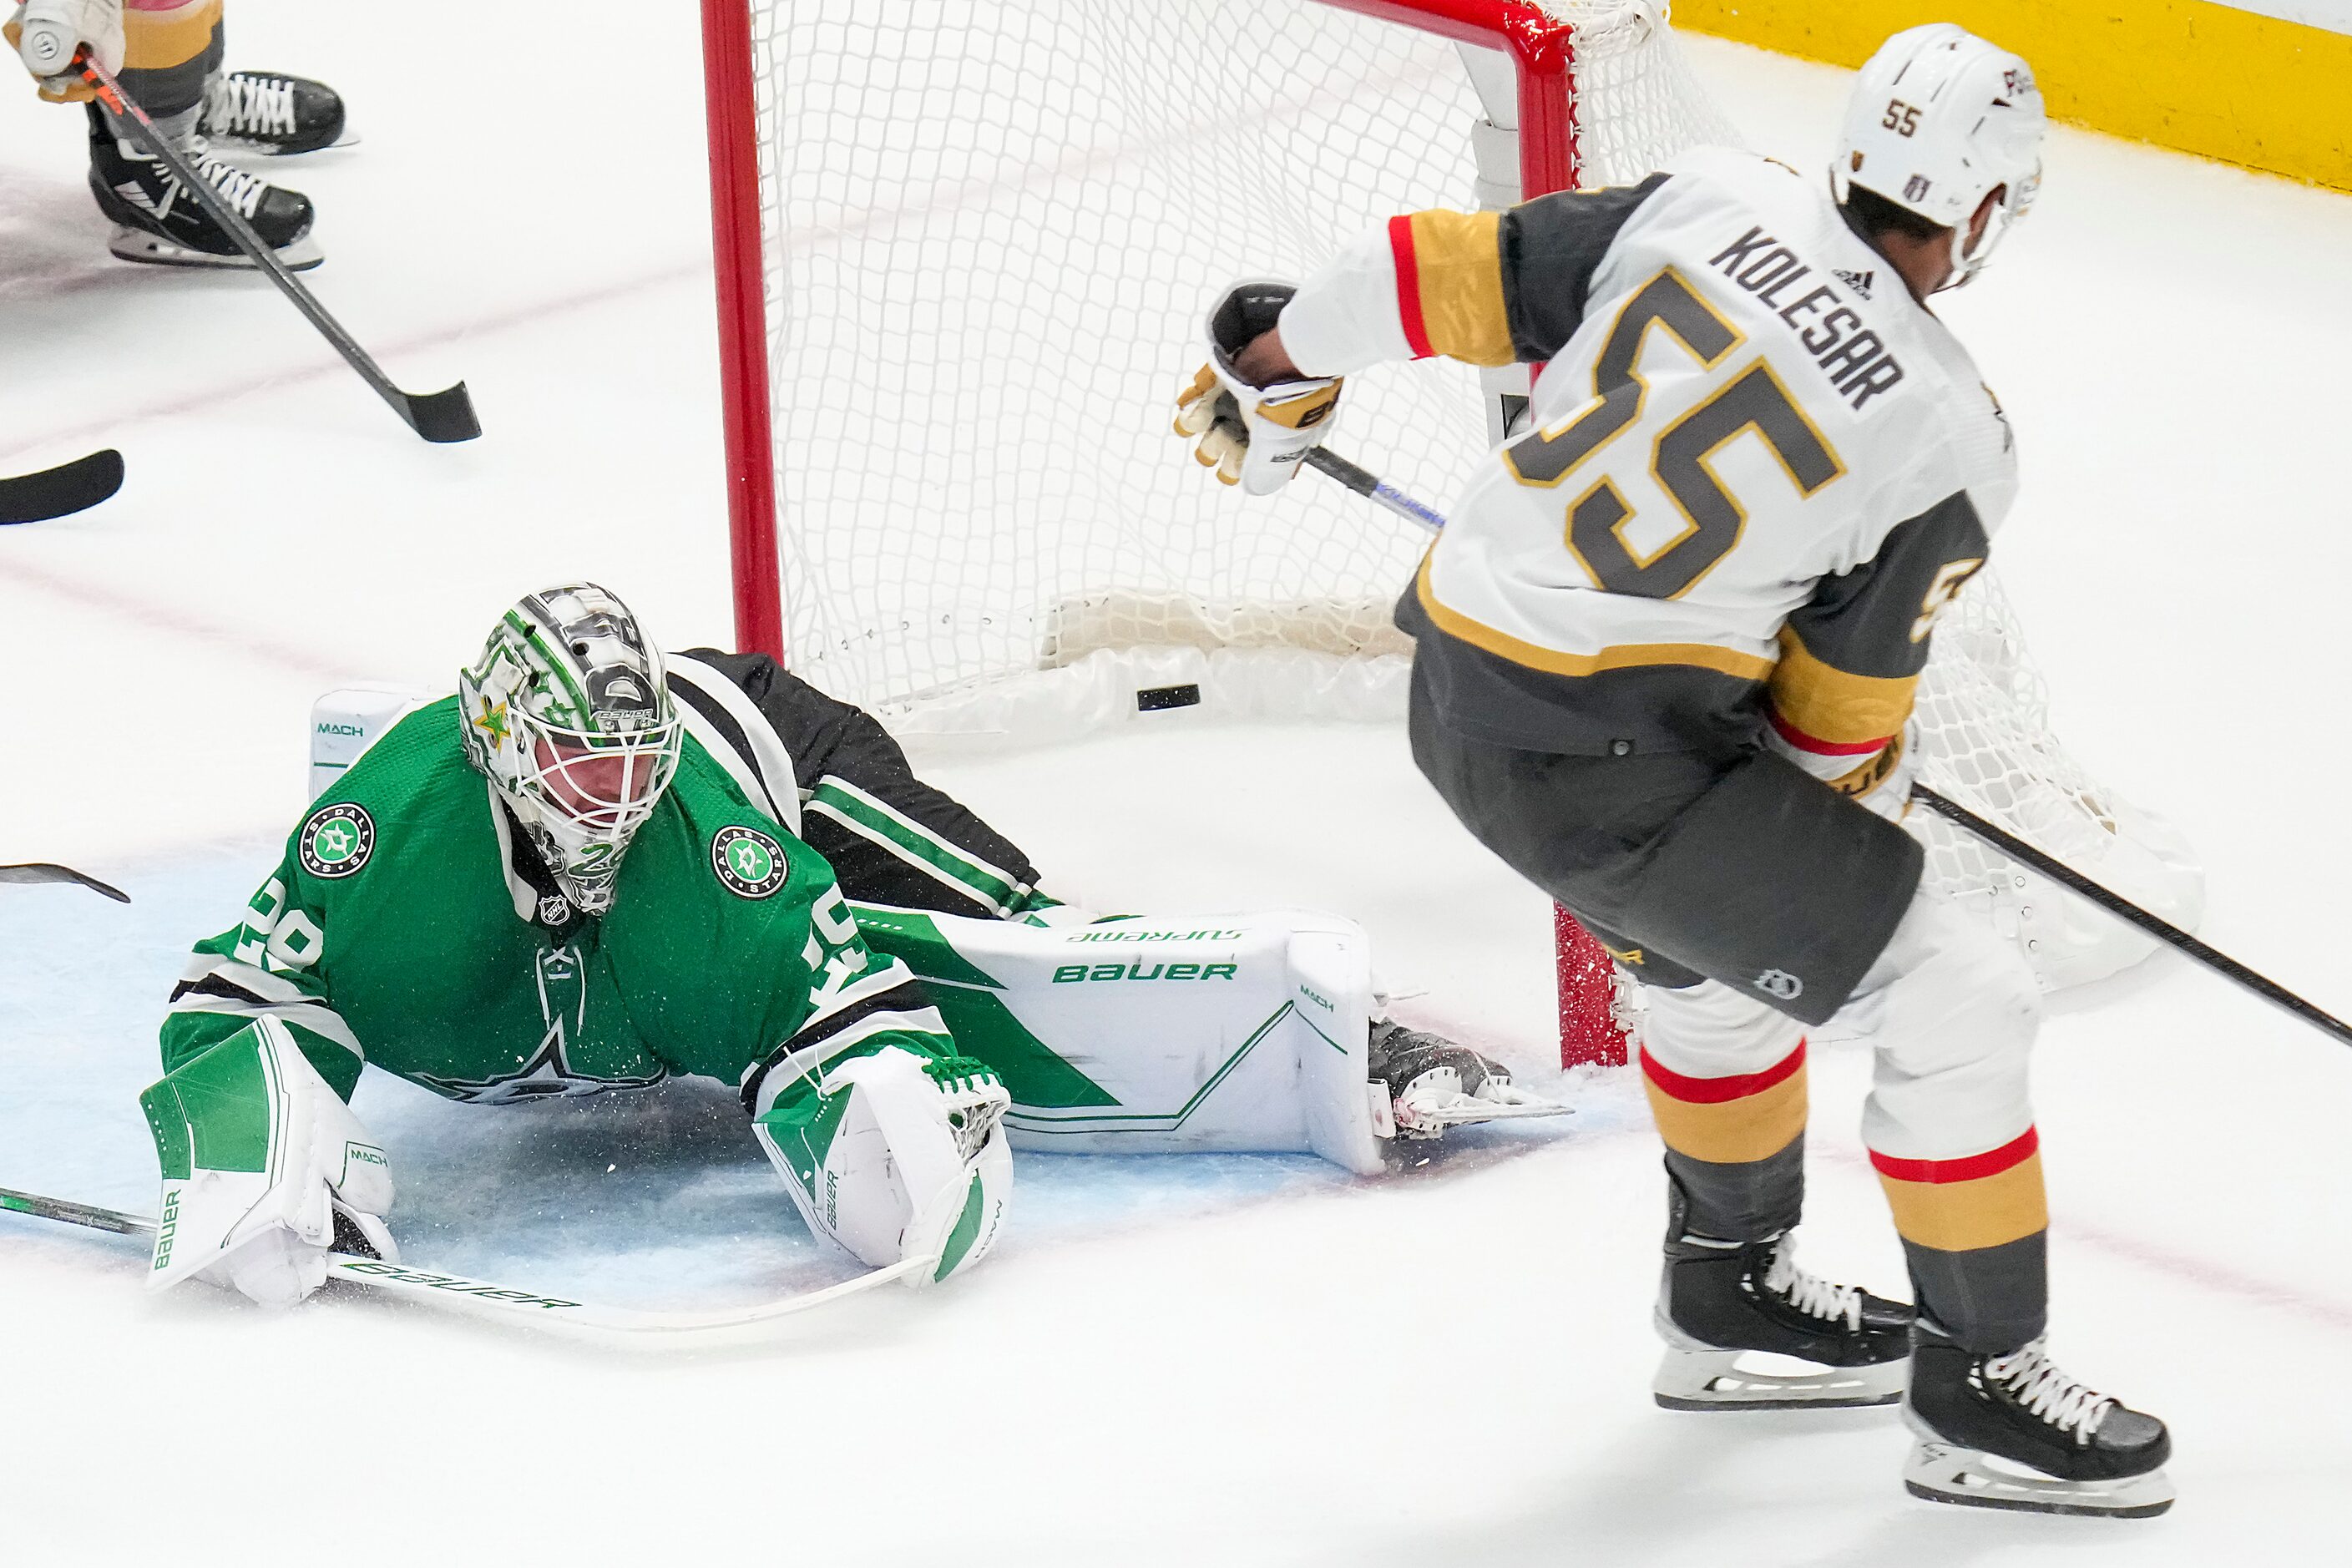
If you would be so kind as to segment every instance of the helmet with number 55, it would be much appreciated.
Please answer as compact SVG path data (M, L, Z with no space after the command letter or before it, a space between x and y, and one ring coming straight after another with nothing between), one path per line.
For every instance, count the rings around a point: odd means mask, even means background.
M676 771L683 734L659 651L646 639L634 615L617 598L593 584L575 584L530 594L504 614L476 663L459 676L460 712L467 758L511 808L571 901L585 914L602 914L612 905L616 873L633 835L652 814Z
M1832 170L1832 190L1843 203L1856 187L1950 233L1951 271L1941 287L1959 287L1984 267L2008 226L2027 213L2038 191L2046 121L2042 98L2026 61L1951 23L1914 26L1889 38L1863 68L1855 83Z

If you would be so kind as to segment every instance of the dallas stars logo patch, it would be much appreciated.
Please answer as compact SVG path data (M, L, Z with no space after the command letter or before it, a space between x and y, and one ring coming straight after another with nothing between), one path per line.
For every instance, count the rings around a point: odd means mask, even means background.
M339 804L322 809L308 818L299 835L298 852L304 868L319 878L338 879L357 873L372 856L376 833L369 815L357 805Z
M732 825L720 830L712 840L711 859L714 872L722 884L740 897L756 900L769 897L783 885L789 870L780 844L764 833L747 827Z

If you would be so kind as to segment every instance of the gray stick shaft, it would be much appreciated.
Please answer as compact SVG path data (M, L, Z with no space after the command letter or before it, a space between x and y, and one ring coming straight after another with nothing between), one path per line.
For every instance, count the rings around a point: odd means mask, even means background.
M1924 784L1914 784L1913 798L1980 838L1997 849L2064 886L2110 913L2145 931L2264 1000L2347 1044L2352 1044L2352 1026L2193 936L2108 889L2017 837L2003 830Z
M251 260L263 270L341 356L414 430L430 441L464 440L480 433L461 384L444 392L415 398L399 389L252 227L249 222L203 177L103 66L85 56L81 67L96 86L114 124L159 161Z
M2189 933L2125 899L1923 784L1916 784L1913 797L2004 853L2063 885L2111 914L2140 929L2269 1003L2346 1044L2352 1044L2352 1026ZM1358 466L1319 447L1308 454L1307 464L1360 493L1427 528L1443 529L1445 519Z

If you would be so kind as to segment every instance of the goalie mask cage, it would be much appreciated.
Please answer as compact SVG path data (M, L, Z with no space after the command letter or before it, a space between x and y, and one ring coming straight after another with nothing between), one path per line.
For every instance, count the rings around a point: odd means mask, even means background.
M1387 617L1426 540L1337 486L1307 477L1256 502L1200 473L1167 426L1176 390L1201 362L1202 318L1215 289L1241 276L1303 277L1343 241L1402 210L1503 205L1558 189L1634 182L1686 145L1738 142L1681 58L1662 3L1624 0L702 0L737 638L901 731L1071 733L1133 714L1139 689L1192 683L1226 711L1303 717L1395 717L1410 649ZM1980 574L1947 617L1920 700L1925 776L1959 800L2183 925L2197 915L2198 873L2169 835L2088 781L2047 732L2042 689L1995 584ZM1528 373L1427 362L1351 376L1345 447L1442 506L1525 400ZM2145 940L1931 820L1929 875L2020 942L2047 986L2105 974L2146 952ZM1626 1009L1607 955L1563 911L1557 920L1562 1062L1624 1062Z

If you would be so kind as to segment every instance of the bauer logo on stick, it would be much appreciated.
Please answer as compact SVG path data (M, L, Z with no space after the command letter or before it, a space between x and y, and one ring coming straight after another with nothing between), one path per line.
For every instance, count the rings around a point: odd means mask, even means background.
M764 899L774 893L784 882L788 869L781 846L767 835L748 827L731 826L720 830L713 839L711 852L713 869L719 879L731 891L746 899Z
M299 835L299 852L303 867L314 876L329 879L345 878L361 870L372 855L375 836L373 821L362 806L341 803L322 809L310 816Z

